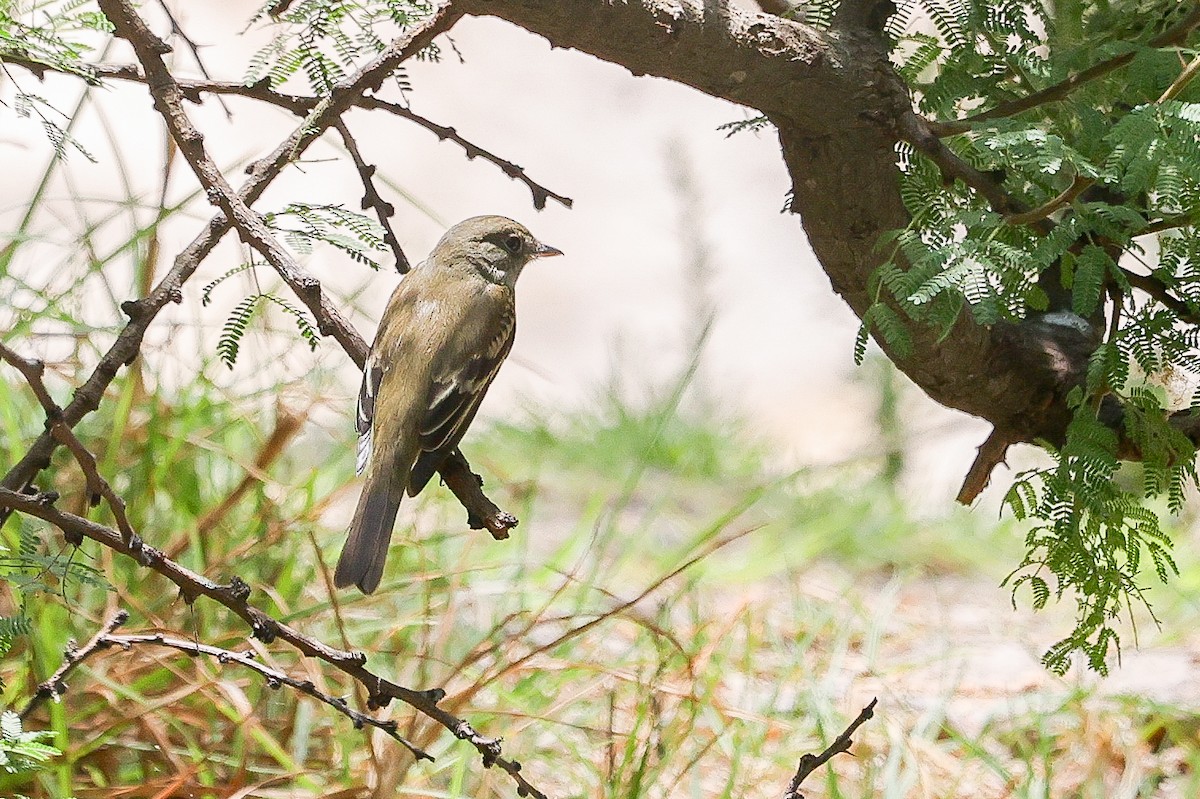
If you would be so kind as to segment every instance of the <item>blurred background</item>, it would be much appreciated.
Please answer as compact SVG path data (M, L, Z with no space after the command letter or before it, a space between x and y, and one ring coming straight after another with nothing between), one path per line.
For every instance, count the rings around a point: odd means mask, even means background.
M354 502L352 412L359 376L333 340L308 349L287 312L266 304L255 316L230 367L217 354L231 311L250 294L287 291L264 266L217 281L250 255L229 236L150 329L142 356L115 382L104 407L78 427L149 540L213 579L242 575L270 611L314 634L374 653L370 664L409 684L446 686L449 706L504 741L537 785L557 796L774 796L782 792L801 752L820 750L875 695L882 710L861 732L856 753L813 781L812 796L1152 795L1188 795L1196 789L1195 587L1200 571L1190 552L1179 552L1183 576L1153 594L1163 633L1139 610L1117 676L1049 675L1038 659L1070 627L1071 599L1035 615L1001 583L1020 563L1024 530L997 510L1011 474L1001 468L976 509L955 508L952 499L988 427L927 400L874 351L861 368L852 364L857 320L831 290L795 217L781 213L789 183L773 133L721 130L754 112L569 51L494 19L465 19L440 41L440 61L406 64L407 90L382 93L525 170L531 179L575 201L534 211L527 187L420 127L382 112L354 111L346 119L397 212L392 224L410 260L422 259L448 225L481 212L513 216L567 256L534 265L521 277L518 341L462 447L496 500L523 520L508 543L464 530L462 509L440 488L404 505L385 585L375 597L335 596L326 581ZM480 768L472 752L396 708L390 710L439 761L417 766L385 738L367 736L315 705L213 663L137 651L94 660L72 698L39 719L67 754L41 781L0 783L34 796L169 795L272 796L512 795L512 783ZM0 337L16 351L47 360L60 403L87 374L124 324L119 302L144 294L212 215L185 164L170 149L143 86L114 84L84 94L77 78L49 75L42 82L14 67L0 92L37 91L71 119L71 133L88 152L56 162L41 124L4 109L0 152L5 177ZM183 605L161 580L101 551L80 560L113 589L68 580L42 593L10 576L7 614L22 596L39 623L4 661L7 703L55 669L68 636L84 638L118 605L134 610L134 626L175 630L230 647L253 646L278 667L308 674L335 694L355 689L283 648L245 641L246 631L219 608ZM210 99L188 110L232 182L294 129L298 119L245 98ZM242 80L254 53L269 40L248 1L173 5L213 79ZM335 136L326 136L255 205L263 213L300 201L358 208L363 186ZM379 272L320 245L302 258L367 339L398 277L384 252ZM26 386L4 369L0 450L12 464L43 426ZM86 513L74 464L61 452L50 475L67 506ZM61 539L27 518L4 528L9 549L33 534L66 559ZM201 74L185 46L171 56L178 76ZM97 58L123 64L132 56L115 43ZM1043 461L1023 450L1010 458L1016 470ZM150 5L143 11L162 32L167 20Z
M499 213L518 219L569 255L523 275L518 344L482 410L486 418L507 418L517 406L571 411L594 401L597 388L617 379L632 399L688 359L703 315L714 314L698 382L715 404L749 421L782 464L827 463L880 454L884 447L873 424L876 373L854 368L852 354L858 321L833 292L811 254L798 218L781 213L789 183L772 130L729 135L719 127L754 113L665 80L631 76L627 70L573 51L550 49L548 42L494 18L467 18L453 29L437 63L417 61L406 65L410 108L525 169L531 178L576 202L570 210L551 200L544 212L534 211L528 190L481 159L468 161L458 146L384 112L355 111L347 118L365 156L392 185L396 232L410 260L421 260L448 226L472 214ZM160 194L163 134L141 86L115 84L75 117L74 135L97 154L97 164L73 155L68 168L75 198L98 204ZM901 408L913 492L939 506L952 497L987 427L904 390ZM213 156L237 178L240 166L263 155L295 126L294 116L250 100L226 97L225 106L211 98L191 111ZM254 3L229 2L181 7L179 17L214 79L243 80L251 55L269 39L260 25L231 37L227 21L251 17ZM332 135L274 186L257 207L270 212L296 199L358 207L362 184ZM398 275L363 269L332 248L319 248L306 260L325 285L356 300L356 324L368 339ZM1 146L7 151L9 197L26 197L42 177L46 140L35 121L7 126ZM289 368L292 375L345 367L343 354L327 344L312 356L284 341L285 359L266 342L245 351L231 381ZM187 292L173 319L218 329L238 290L215 290L213 308L200 309L198 291ZM174 254L194 237L206 208L194 202L159 229L164 253ZM198 286L246 259L244 250L230 239L205 265ZM38 89L68 111L79 90L74 79L51 76ZM194 195L195 181L186 169L174 169L166 196L172 205ZM181 75L199 75L186 47L173 56ZM348 372L340 380L351 403L358 379ZM129 61L128 49L119 42L107 60ZM5 218L19 220L25 209L13 202ZM115 222L96 235L120 237Z

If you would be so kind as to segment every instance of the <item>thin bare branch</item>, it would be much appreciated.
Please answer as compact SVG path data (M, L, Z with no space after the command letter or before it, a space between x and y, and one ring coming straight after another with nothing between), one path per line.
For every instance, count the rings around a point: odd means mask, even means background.
M810 774L830 760L836 755L848 751L853 742L851 737L861 725L873 717L877 699L873 699L848 726L831 745L818 755L806 754L800 758L796 773L782 799L805 799L800 791L801 784Z
M1195 313L1186 303L1170 293L1166 285L1152 275L1141 275L1120 266L1121 273L1131 286L1144 292L1176 314L1180 320L1196 325L1200 325L1200 314Z
M542 211L550 198L569 208L573 206L573 200L542 185L530 178L520 166L464 138L455 128L438 124L402 105L372 95L357 98L351 105L366 110L382 110L423 127L444 141L450 141L462 148L469 159L478 158L497 167L507 176L522 183L529 189L534 207ZM202 103L202 95L235 96L256 100L280 107L303 117L318 104L319 98L276 91L271 88L269 79L264 78L253 84L227 81L176 79L186 99L195 103ZM138 65L93 64L87 67L98 81L106 79L121 80L145 84L147 79ZM55 71L54 67L32 59L5 56L5 63L24 68L40 76L47 71Z
M1096 182L1092 179L1076 176L1070 185L1059 194L1042 205L1028 211L1008 215L1005 220L1010 224L1016 225L1036 223L1047 218L1056 211L1071 204L1080 194Z
M168 4L165 0L158 0L158 4L170 23L173 35L177 37L184 42L190 52L197 67L206 80L212 78L200 54L200 47L185 31ZM226 103L221 99L220 104L227 118L233 117Z
M475 748L482 756L484 767L500 767L516 782L519 792L541 799L547 798L522 776L520 763L503 757L499 739L482 736L467 722L437 705L446 694L442 689L418 691L394 683L366 669L366 654L336 649L281 622L247 602L251 588L237 576L227 584L218 584L164 556L163 552L141 542L136 536L132 543L126 542L119 532L80 516L64 512L55 507L56 494L24 494L0 487L0 507L21 512L43 520L62 530L69 542L87 538L134 559L140 564L165 577L178 587L185 601L190 603L202 596L218 602L248 623L254 636L265 643L284 640L304 656L319 659L361 683L368 691L370 708L384 707L393 699L401 701L430 718Z
M304 271L291 255L275 238L262 218L236 193L203 145L203 135L195 128L183 107L183 93L162 59L170 47L153 33L129 3L124 0L99 0L99 7L114 25L116 35L129 41L145 71L155 107L166 123L172 137L203 187L209 199L232 223L241 239L260 253L315 316L321 335L333 336L347 352L366 349L365 342L323 293L319 282Z
M357 729L369 726L381 730L406 748L419 760L434 760L433 756L416 746L399 734L398 722L374 717L351 708L345 699L327 694L319 690L311 680L303 680L292 677L257 660L257 654L252 650L238 652L189 640L175 638L156 633L133 635L104 635L99 642L100 647L119 646L127 650L137 646L153 645L173 649L191 655L205 655L216 658L221 664L233 663L258 673L266 679L270 687L275 688L285 685L328 705L349 718Z
M70 641L64 653L64 661L51 677L39 684L34 694L20 713L20 719L25 720L42 704L49 699L58 700L67 690L66 679L71 672L90 657L105 648L104 640L128 620L128 612L122 609L116 612L83 647L78 647L74 641Z
M529 178L522 167L495 154L475 144L461 136L455 128L440 125L400 105L373 96L363 97L357 105L361 108L383 110L413 122L435 134L439 139L453 142L463 149L468 159L479 158L496 166L507 176L522 183L529 189L535 209L541 210L545 208L548 199L553 199L568 209L573 206L573 200L541 185Z
M45 366L41 360L23 358L0 342L0 360L4 360L22 373L46 414L46 428L55 441L68 447L84 474L89 504L93 507L98 505L102 497L106 499L122 534L129 542L135 534L127 517L125 503L100 474L95 458L64 421L63 410L54 401L47 389L42 378Z
M1173 99L1187 87L1196 77L1200 72L1200 55L1191 60L1181 72L1181 73L1163 93L1157 102L1160 104Z
M375 187L373 179L377 167L366 162L359 149L357 143L344 120L339 119L334 126L340 134L347 151L351 156L364 188L364 193L360 206L364 210L369 208L375 211L378 220L384 231L384 240L394 254L396 270L403 275L410 270L411 264L403 251L391 225L390 220L396 211L392 204L384 200Z

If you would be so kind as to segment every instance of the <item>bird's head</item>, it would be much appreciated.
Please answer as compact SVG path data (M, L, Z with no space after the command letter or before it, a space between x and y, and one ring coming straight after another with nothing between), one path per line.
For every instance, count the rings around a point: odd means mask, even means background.
M463 221L448 229L434 249L432 257L439 262L449 264L468 264L489 281L512 287L524 266L532 259L561 255L561 251L538 241L527 228L515 221L501 216L476 216Z

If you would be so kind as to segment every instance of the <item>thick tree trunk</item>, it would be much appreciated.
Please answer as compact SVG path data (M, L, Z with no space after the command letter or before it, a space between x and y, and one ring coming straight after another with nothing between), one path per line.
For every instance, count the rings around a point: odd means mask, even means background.
M845 0L830 30L820 30L769 14L751 14L720 0L459 0L460 7L470 14L498 16L546 38L555 46L574 48L621 65L634 73L661 76L763 112L778 128L784 162L793 181L793 206L834 289L861 316L871 304L870 277L883 258L877 244L882 233L904 227L909 219L900 199L895 147L906 121L912 119L909 92L892 69L879 29L890 5L872 0ZM1036 319L1020 325L979 326L964 317L948 337L925 326L910 324L914 351L906 358L888 353L901 369L936 401L991 421L1006 441L1062 440L1069 416L1064 400L1067 389L1079 381L1095 341L1074 328Z

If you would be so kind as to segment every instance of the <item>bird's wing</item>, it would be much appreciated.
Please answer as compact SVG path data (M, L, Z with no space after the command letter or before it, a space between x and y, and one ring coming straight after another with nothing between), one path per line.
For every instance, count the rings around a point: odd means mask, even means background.
M515 336L515 315L509 310L501 315L493 336L486 346L476 351L456 365L434 376L429 407L420 429L420 454L410 473L408 489L410 496L419 492L425 485L450 451L457 446L475 415L484 395L511 349Z
M433 376L430 402L420 430L421 450L428 451L448 450L457 444L472 414L472 409L477 406L510 350L515 336L515 317L510 311L500 316L493 335L486 346L470 354L458 363L447 364L447 368Z

